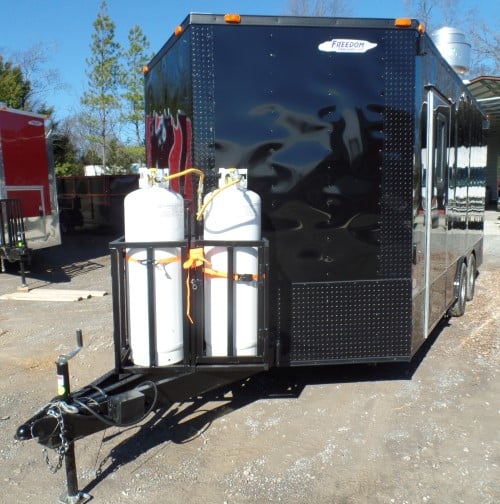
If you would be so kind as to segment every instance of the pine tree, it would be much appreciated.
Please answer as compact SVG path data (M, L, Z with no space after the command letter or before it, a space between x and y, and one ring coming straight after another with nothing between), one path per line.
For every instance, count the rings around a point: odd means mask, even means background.
M116 117L120 102L118 94L119 90L119 68L120 46L115 40L115 24L109 17L107 13L107 5L105 0L102 0L97 17L93 24L94 28L91 47L92 54L86 61L88 68L86 73L88 78L88 90L83 94L82 103L86 109L86 118L89 131L89 139L91 143L97 144L101 157L103 169L106 169L108 147L116 125Z
M123 122L133 127L136 145L141 147L144 143L144 113L143 68L153 56L148 53L149 47L149 42L139 25L135 25L130 30L128 34L129 49L123 53L122 84L124 90L122 97L127 105L124 112L121 117Z
M11 62L3 60L2 56L0 54L0 102L4 102L9 107L17 109L23 109L31 89L29 81L25 80L21 68L12 64Z

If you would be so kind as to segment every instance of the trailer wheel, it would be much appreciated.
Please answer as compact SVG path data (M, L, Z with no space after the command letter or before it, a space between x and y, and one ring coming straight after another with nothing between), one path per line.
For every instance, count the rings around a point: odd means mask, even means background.
M468 264L467 271L467 293L466 297L467 301L471 301L474 297L475 291L475 284L477 272L476 269L476 262L475 255L471 254Z
M460 317L465 313L465 309L467 297L467 281L468 283L467 267L465 261L462 261L460 265L459 270L457 277L455 281L455 285L458 286L457 299L453 306L449 309L449 314L454 317Z

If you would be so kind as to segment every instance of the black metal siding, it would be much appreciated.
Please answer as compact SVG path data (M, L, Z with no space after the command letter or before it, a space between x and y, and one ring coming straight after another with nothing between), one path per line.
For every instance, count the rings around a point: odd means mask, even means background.
M279 310L273 305L271 314L272 328L280 342L280 360L291 364L342 361L400 359L409 357L411 344L411 223L416 35L407 31L289 27L229 27L214 27L215 75L215 166L236 166L249 168L249 185L263 197L263 233L271 242L271 288L279 302ZM376 48L364 54L325 54L317 50L318 43L332 38L364 39L378 44Z

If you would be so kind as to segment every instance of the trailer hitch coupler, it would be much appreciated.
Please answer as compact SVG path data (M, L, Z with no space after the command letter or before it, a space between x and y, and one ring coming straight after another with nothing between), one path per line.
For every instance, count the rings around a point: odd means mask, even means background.
M19 441L26 441L32 439L32 435L30 426L26 424L25 424L18 427L15 434L15 439Z

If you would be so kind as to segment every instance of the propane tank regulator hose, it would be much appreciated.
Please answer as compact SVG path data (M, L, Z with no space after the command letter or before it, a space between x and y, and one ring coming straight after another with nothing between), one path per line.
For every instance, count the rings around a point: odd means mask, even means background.
M192 167L177 173L172 174L164 177L163 181L170 181L170 180L191 174L196 174L199 176L199 180L197 190L197 207L200 208L202 203L203 184L205 175L203 171L196 168Z
M224 190L241 182L241 177L235 178L230 182L212 192L206 202L202 204L203 184L205 175L202 170L193 167L167 176L163 178L165 182L191 174L197 174L199 177L199 181L197 189L197 208L199 209L196 215L196 219L200 221L202 220L205 210L214 198Z
M199 222L202 219L205 211L208 206L216 196L218 196L221 192L230 187L237 184L241 182L241 178L237 178L212 192L203 205L202 205L197 213L196 218Z

